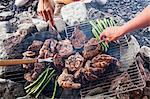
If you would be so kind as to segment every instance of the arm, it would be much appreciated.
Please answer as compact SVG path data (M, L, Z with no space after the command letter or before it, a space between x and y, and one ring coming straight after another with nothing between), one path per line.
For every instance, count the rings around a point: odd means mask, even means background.
M143 10L143 11L139 13L139 15L134 18L123 25L122 26L118 26L110 27L105 30L101 33L100 37L102 37L102 35L105 35L107 40L110 41L116 40L117 39L121 36L127 33L137 29L142 28L149 26L150 26L150 6L149 6L147 7Z
M53 0L39 0L37 11L39 16L43 17L44 20L47 21L49 20L50 21L50 25L53 26L54 26L53 16L54 10L54 4Z
M150 6L147 7L137 16L122 26L124 30L124 33L127 33L140 28L144 28L150 25Z

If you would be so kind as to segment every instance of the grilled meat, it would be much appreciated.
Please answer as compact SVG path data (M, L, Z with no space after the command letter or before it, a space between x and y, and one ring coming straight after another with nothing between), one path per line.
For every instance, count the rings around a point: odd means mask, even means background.
M92 61L92 66L96 68L100 68L105 69L109 64L114 62L114 63L118 61L116 58L110 56L110 55L103 54L99 54L93 58Z
M35 52L31 51L27 51L23 53L23 56L26 57L35 57L36 53L35 55Z
M42 41L34 40L33 42L28 48L29 51L35 51L33 52L38 51L39 51L42 46L43 42Z
M57 41L53 39L49 39L45 40L45 41L41 49L40 49L38 58L44 58L53 57L54 55L57 43Z
M64 66L63 67L62 57L58 54L56 53L53 58L54 62L54 64L58 69L62 69Z
M70 89L77 89L81 87L81 84L79 83L75 83L73 82L74 78L72 74L68 74L68 73L67 69L64 69L62 73L58 78L58 82L59 86L62 86L63 88Z
M70 40L66 39L64 40L63 40L59 42L58 41L57 50L58 52L61 57L68 56L72 54L73 52L73 47Z
M33 82L34 81L32 77L31 78L32 74L30 73L25 73L24 75L24 79L25 79L29 82Z
M68 58L65 62L65 67L67 67L69 71L74 72L78 70L82 67L84 60L84 59L78 52L74 55L72 55L69 57Z
M85 59L90 59L97 55L97 54L101 53L101 49L100 45L99 45L97 40L95 38L91 38L84 46L83 55Z
M86 41L86 35L78 28L80 27L76 27L74 30L74 32L73 32L71 37L70 38L72 44L74 48L79 49L83 47Z
M82 70L82 72L84 76L87 80L96 80L98 78L95 74L94 76L94 72L96 68L91 67L91 63L93 63L89 60L88 60L85 65L85 66Z

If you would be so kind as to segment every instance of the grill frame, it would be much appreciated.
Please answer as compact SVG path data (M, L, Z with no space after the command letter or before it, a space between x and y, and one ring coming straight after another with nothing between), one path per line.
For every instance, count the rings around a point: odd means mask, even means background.
M99 77L103 77L103 79L102 78L97 80L98 81L103 81L103 82L97 83L99 82L94 81L95 83L95 85L92 85L90 84L94 82L91 82L85 85L88 87L85 87L85 86L80 89L80 92L81 98L88 98L84 96L87 96L85 95L86 91L88 92L92 90L93 89L89 87L94 87L96 88L102 84L104 84L104 79L105 79L109 76L111 75L114 76L113 79L109 81L109 89L110 89L111 83L111 81L115 79L117 76L115 76L117 74L118 76L120 75L125 72L130 72L128 73L131 79L128 79L133 83L134 83L132 86L131 84L127 90L125 90L116 92L116 91L111 93L110 92L110 91L111 90L107 90L107 92L102 93L102 92L97 95L92 96L92 97L96 97L97 98L101 96L106 97L110 97L118 94L127 92L135 90L144 88L146 85L142 75L139 69L138 65L135 60L134 63L134 64L128 67L129 68L123 71L120 71L118 68L116 71L116 69L109 71L107 68L106 72L105 72L99 76ZM120 50L122 50L126 51L128 48L128 40L129 40L128 36L125 36L121 37L118 41L114 43L109 43L110 47L107 53L108 54L120 60L120 54L121 56ZM87 37L89 39L95 36L92 36L92 27L88 21L87 22L81 23L74 26L67 26L65 29L65 31L67 39L69 39L71 37L72 33L73 32L75 27L78 26L79 26L81 31L83 31L83 32ZM126 62L133 61L133 58L132 61L130 57L125 57L124 61L124 65ZM76 51L82 51L83 49L79 50ZM109 93L111 94L106 95L106 93ZM120 53L116 54L116 51ZM105 86L100 86L103 87L107 87ZM135 77L131 76L134 75ZM135 85L135 83L136 83L138 84ZM138 77L138 79L135 78ZM112 66L111 68L113 68ZM138 82L139 80L139 84ZM91 97L90 95L89 97ZM104 74L105 73L105 76ZM138 87L135 87L136 86Z

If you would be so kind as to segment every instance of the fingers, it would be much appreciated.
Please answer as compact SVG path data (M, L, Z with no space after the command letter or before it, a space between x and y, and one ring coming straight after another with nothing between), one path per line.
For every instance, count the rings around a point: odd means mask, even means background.
M47 13L49 21L51 26L54 27L54 23L53 16L53 12L50 10L48 10Z
M100 40L105 40L106 43L110 42L110 38L108 36L106 31L105 31L101 33L100 36Z

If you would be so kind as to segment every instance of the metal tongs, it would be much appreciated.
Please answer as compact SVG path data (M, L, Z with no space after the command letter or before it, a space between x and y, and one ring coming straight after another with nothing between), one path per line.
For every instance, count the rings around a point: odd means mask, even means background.
M53 62L53 58L51 57L44 59L12 59L4 60L0 60L0 66L14 65L21 64L26 64L35 63L48 62Z

